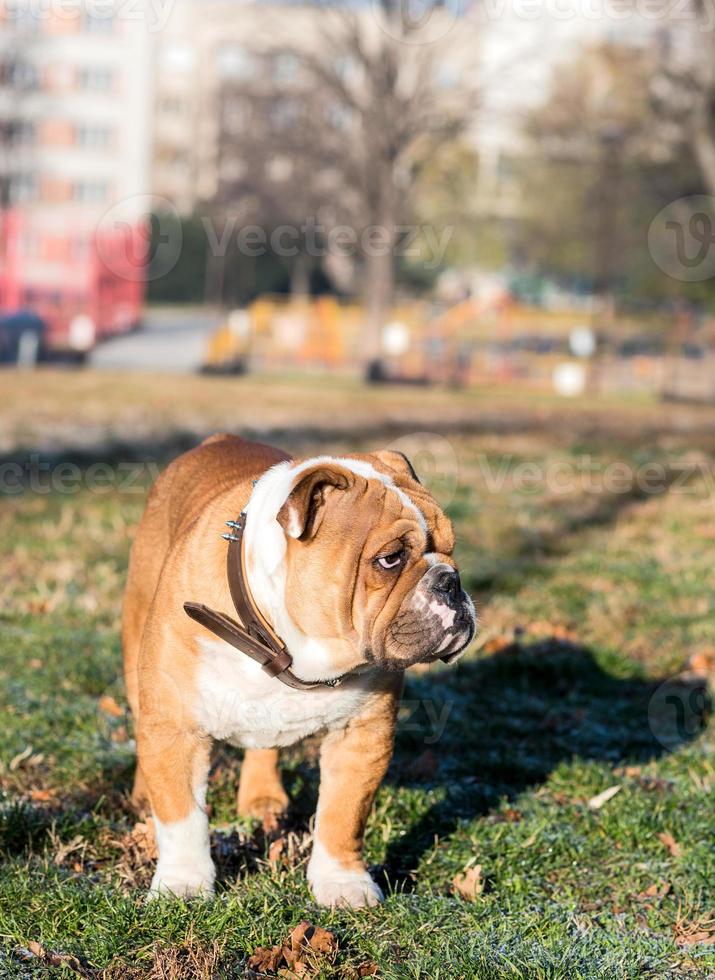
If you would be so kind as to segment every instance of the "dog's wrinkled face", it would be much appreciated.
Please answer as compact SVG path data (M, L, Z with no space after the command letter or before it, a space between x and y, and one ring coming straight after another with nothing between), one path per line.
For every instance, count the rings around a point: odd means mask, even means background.
M322 673L334 674L369 661L397 671L419 662L455 660L475 635L476 619L473 604L462 588L452 555L454 540L452 526L432 496L419 483L410 464L401 454L387 451L370 455L308 461L296 465L295 483L276 518L288 541L284 561L286 611L299 632L330 652L331 663L323 665ZM295 666L307 669L304 656ZM291 638L285 637L292 652Z

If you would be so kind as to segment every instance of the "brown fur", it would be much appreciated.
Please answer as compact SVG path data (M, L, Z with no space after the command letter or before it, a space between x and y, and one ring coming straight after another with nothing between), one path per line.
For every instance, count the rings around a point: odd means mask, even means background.
M237 516L249 499L253 484L269 467L289 458L278 449L230 436L215 436L171 463L152 490L133 545L124 605L123 642L127 691L137 730L138 765L134 796L138 805L148 797L154 814L165 824L185 819L195 802L194 789L209 767L210 739L201 732L193 713L197 660L197 626L183 613L183 602L192 599L235 616L225 576L226 546L219 533L227 519ZM336 669L349 670L359 662L356 643L362 637L370 656L378 661L388 656L389 629L408 593L424 573L426 564L420 557L424 551L438 552L442 562L454 565L450 557L454 541L451 524L400 454L387 452L358 457L391 477L423 511L428 538L394 491L388 493L378 480L368 481L334 467L310 472L291 494L277 520L301 529L300 537L288 537L287 562L290 589L286 591L287 610L306 635L339 637L345 642L336 648ZM320 842L345 867L363 869L361 850L365 822L377 788L389 763L402 676L399 659L391 672L378 673L367 706L342 729L327 736L321 748ZM270 749L246 751L237 799L239 812L261 817L282 810L288 802L278 774L278 751ZM362 557L375 554L401 533L415 542L415 563L395 581ZM308 550L303 544L325 522L321 533Z

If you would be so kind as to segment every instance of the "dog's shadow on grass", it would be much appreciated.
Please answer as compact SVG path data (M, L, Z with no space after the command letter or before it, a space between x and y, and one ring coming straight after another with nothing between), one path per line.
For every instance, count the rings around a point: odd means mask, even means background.
M451 669L409 678L398 725L395 756L387 780L397 786L412 785L436 790L439 797L406 833L389 844L383 870L389 885L409 890L421 856L434 845L435 835L445 838L464 821L483 815L529 788L538 788L559 764L576 758L622 765L640 765L697 737L705 723L711 706L704 681L686 676L657 680L618 676L601 667L589 649L554 638L526 644L515 643L484 659L467 661Z
M444 840L464 822L499 809L502 800L512 801L527 789L537 790L560 764L576 759L614 765L640 765L697 738L712 707L704 681L686 676L656 680L617 674L623 663L601 664L589 649L553 637L530 643L514 643L487 657L468 660L452 668L408 677L399 718L394 758L386 780L387 788L414 787L432 794L434 800L401 837L393 833L382 866L382 874L389 888L412 889L421 857L433 847L436 836ZM286 824L287 846L302 854L309 845L309 825L318 792L317 743L309 763L303 746L285 772L292 807ZM254 835L241 832L214 834L214 850L221 882L259 870L273 838L259 829ZM58 815L24 805L4 815L0 843L5 853L19 853L40 845ZM127 808L120 804L129 788L132 765L125 764L119 773L115 766L98 787L86 789L71 810L85 813L92 809L114 819ZM231 812L240 765L237 752L222 748L217 762L226 766L223 807ZM63 839L76 833L76 816L68 812L55 831ZM115 788L111 800L106 796L109 783Z

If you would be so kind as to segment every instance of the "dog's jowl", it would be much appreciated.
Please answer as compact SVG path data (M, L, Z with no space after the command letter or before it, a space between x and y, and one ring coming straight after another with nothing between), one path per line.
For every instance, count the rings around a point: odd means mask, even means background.
M212 893L214 884L205 796L212 741L218 738L245 749L237 801L239 813L261 817L284 810L288 802L278 771L278 749L321 732L320 789L308 877L316 899L322 904L372 905L383 897L361 860L365 821L391 755L396 714L405 669L418 662L455 661L475 632L475 614L452 559L453 527L399 452L293 460L277 449L231 436L214 436L170 465L153 488L132 551L124 608L123 639L127 688L137 732L138 764L134 793L136 802L152 806L160 855L150 892L190 896Z

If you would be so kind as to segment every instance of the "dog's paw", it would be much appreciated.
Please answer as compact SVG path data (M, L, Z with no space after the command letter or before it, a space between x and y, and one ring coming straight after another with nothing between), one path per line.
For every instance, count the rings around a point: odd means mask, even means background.
M270 797L266 796L256 797L246 800L239 798L238 805L239 816L253 817L263 821L274 822L286 811L289 801L287 796L284 792L281 796Z
M315 898L318 903L325 906L339 906L357 908L375 906L384 900L383 892L367 872L346 871L338 875L309 877L310 884Z
M312 853L307 870L307 877L315 898L319 904L327 906L344 906L357 908L377 905L384 900L384 895L367 871L347 868L328 853L320 841L315 840Z
M152 900L162 896L172 896L185 899L192 898L210 898L214 893L215 870L212 863L210 866L162 867L161 862L155 871L148 894L147 900Z

